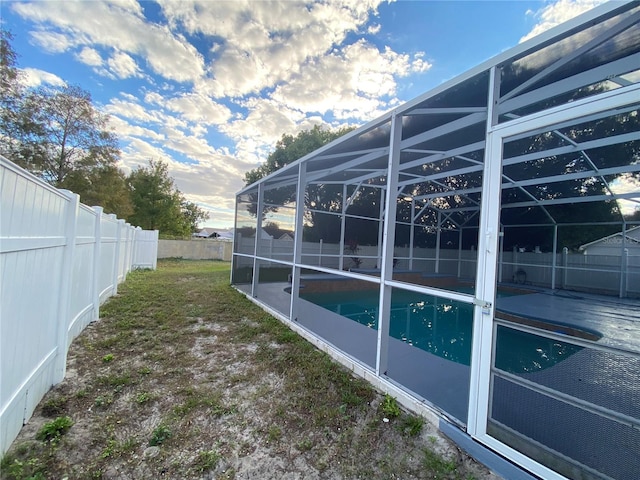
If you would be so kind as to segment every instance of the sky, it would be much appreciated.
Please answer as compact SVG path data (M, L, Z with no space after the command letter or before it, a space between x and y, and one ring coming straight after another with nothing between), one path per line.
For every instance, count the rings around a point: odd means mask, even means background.
M95 106L110 116L110 124L120 139L121 155L119 166L126 174L151 159L165 161L179 191L211 216L201 227L228 228L233 226L235 193L244 187L244 173L262 164L284 133L294 135L317 124L329 128L359 126L533 36L598 5L602 0L422 1L341 0L305 1L210 0L110 1L0 1L0 23L14 35L13 45L27 85L77 85L90 92Z

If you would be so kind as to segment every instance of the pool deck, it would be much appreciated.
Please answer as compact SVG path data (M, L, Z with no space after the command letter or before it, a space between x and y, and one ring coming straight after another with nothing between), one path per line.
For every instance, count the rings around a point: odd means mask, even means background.
M640 301L557 290L498 298L496 306L497 310L527 318L541 320L552 324L565 325L598 333L602 337L598 343L620 349L640 352Z

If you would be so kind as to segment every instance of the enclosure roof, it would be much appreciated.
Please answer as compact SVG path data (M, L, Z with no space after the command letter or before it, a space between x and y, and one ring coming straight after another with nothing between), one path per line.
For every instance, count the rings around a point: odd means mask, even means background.
M450 215L456 212L466 217L479 210L488 114L492 113L490 125L507 124L525 116L573 102L583 101L593 95L623 88L636 88L640 79L640 5L636 2L609 2L515 47L370 122L242 190L239 194L254 192L260 182L265 189L297 184L299 165L306 163L306 184L385 187L390 146L391 119L395 116L402 119L402 138L400 146L399 196L409 198L431 209L445 209ZM559 205L580 202L605 203L624 199L640 203L640 191L617 188L627 178L640 179L640 123L637 104L617 110L615 117L609 112L587 118L579 125L560 125L551 132L534 131L510 140L504 145L502 206L517 212L534 209L541 223L557 223ZM490 108L489 88L491 72L495 72L494 103ZM503 214L503 221L519 222L515 212L511 218Z

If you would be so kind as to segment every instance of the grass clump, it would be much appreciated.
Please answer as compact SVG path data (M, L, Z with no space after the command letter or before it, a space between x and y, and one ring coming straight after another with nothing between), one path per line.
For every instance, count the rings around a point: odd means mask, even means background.
M200 451L194 462L194 468L198 473L202 473L210 471L215 469L222 457L220 453L216 450Z
M421 432L423 428L424 424L424 418L414 415L404 415L401 420L400 425L400 431L412 437L418 436Z
M12 454L6 454L0 463L0 478L7 480L20 480L24 479L33 480L46 480L45 467L38 457L21 460Z
M398 404L396 399L388 394L385 394L384 398L380 406L381 411L383 415L389 419L399 417L402 413L399 405Z
M67 396L61 395L53 395L52 397L45 401L42 406L42 414L47 417L54 417L62 415L65 411L67 406L68 400Z
M51 421L44 424L38 432L35 438L42 441L57 442L61 436L67 433L74 423L69 416L65 416L59 417Z
M172 431L168 426L164 424L159 424L153 431L149 443L150 446L157 446L161 445L167 441L172 435Z

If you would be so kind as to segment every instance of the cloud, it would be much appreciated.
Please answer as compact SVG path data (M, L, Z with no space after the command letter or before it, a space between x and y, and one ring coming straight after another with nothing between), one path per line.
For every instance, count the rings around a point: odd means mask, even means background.
M72 41L65 35L57 32L39 31L31 32L32 42L40 46L46 51L50 53L61 53L72 47Z
M32 68L22 69L23 74L21 82L27 87L36 87L43 84L46 84L54 86L65 86L66 82L58 76L48 72Z
M209 97L198 94L184 94L179 96L171 98L164 103L166 107L175 112L180 113L182 117L190 121L211 125L221 124L227 121L232 115L231 110L227 107L212 101Z
M85 64L93 67L97 67L103 65L103 60L99 52L92 48L88 47L84 47L81 51L76 54L76 58L80 61Z
M358 32L374 12L380 2L376 0L365 2L252 2L246 1L224 2L184 2L162 1L163 13L172 25L180 25L192 34L200 33L215 39L209 46L208 73L199 86L201 92L217 97L240 97L261 92L266 88L272 88L300 71L300 67L310 59L317 58L343 42L349 32Z
M59 53L75 48L80 49L97 45L144 58L153 71L165 78L179 82L193 82L204 74L203 60L195 48L180 35L172 32L168 27L146 22L138 2L68 2L12 3L11 8L22 17L36 23L39 30L31 33L32 38L43 48L52 53ZM58 28L57 32L44 32L44 28Z
M396 77L404 77L412 73L421 72L429 69L431 65L423 59L423 54L419 53L411 59L408 55L395 53L388 47L381 52L363 40L347 46L342 50L321 58L304 66L300 74L292 78L288 83L277 87L271 98L302 112L317 112L324 115L330 111L338 119L351 119L366 121L378 116L391 107L397 87Z
M134 59L125 53L121 52L118 52L106 61L110 69L118 78L123 79L131 77L143 77Z
M535 12L528 10L527 14L532 16L537 19L537 23L528 34L520 39L521 43L529 39L542 33L547 30L573 18L603 3L606 0L560 0L548 4L539 10Z

